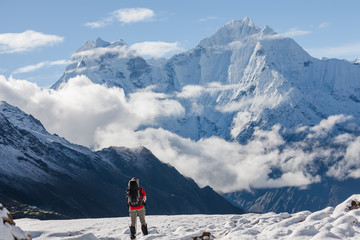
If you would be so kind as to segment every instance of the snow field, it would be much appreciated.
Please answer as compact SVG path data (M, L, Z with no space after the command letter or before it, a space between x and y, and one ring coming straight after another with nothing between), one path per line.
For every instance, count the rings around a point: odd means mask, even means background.
M240 215L199 215L147 216L146 220L148 224L149 236L141 236L139 222L137 228L137 239L145 240L156 239L166 239L181 240L192 239L196 236L201 236L203 232L210 232L212 236L211 239L216 239L269 240L280 239L303 240L307 239L316 240L327 240L336 239L351 240L360 239L360 225L358 221L360 217L360 209L350 210L347 208L353 200L360 201L360 195L354 195L336 207L328 207L322 210L315 212L304 211L292 214L286 213L278 213L255 214L251 213ZM53 240L62 239L91 240L95 239L102 240L112 240L129 239L130 232L128 227L129 221L129 217L121 217L117 218L89 219L44 221L29 219L22 219L15 221L23 230L29 232L33 237L33 239L46 239Z

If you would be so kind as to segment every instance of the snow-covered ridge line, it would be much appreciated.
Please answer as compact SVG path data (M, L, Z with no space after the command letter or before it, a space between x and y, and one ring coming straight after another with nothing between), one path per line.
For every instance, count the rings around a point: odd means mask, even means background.
M39 120L35 119L32 115L24 115L24 112L18 108L11 105L4 101L0 101L0 112L6 116L10 122L21 129L25 129L31 131L42 133L45 133L46 131L44 127Z
M149 229L149 236L142 236L139 232L136 239L148 240L152 239L177 240L188 240L201 235L205 232L211 233L210 239L220 239L224 240L247 239L267 240L271 239L286 240L301 240L305 239L320 240L340 239L345 240L355 240L360 238L360 209L349 210L352 201L360 201L360 194L350 197L342 203L335 207L328 207L322 210L315 212L304 211L292 214L286 213L281 213L277 214L272 212L263 214L223 215L189 215L167 216L147 216L147 221ZM64 239L118 240L128 238L130 233L128 229L128 218L109 218L105 219L84 219L74 220L44 221L25 219L21 219L17 221L20 226L31 233L35 239L39 240L43 239L54 240L59 238Z
M72 144L66 140L66 139L55 134L53 135L49 134L41 122L30 114L26 114L20 109L7 103L6 101L0 101L0 113L4 115L10 123L16 127L27 131L36 136L41 142L45 144L53 142L59 143L77 151L81 152L85 154L91 154L92 152L87 148L83 146L79 145Z

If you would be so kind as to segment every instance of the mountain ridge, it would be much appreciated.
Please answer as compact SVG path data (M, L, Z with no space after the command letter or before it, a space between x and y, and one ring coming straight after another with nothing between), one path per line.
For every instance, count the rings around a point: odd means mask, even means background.
M240 209L233 206L213 190L199 188L193 180L184 177L173 167L158 160L148 149L141 147L136 149L120 148L113 147L94 152L87 148L79 145L75 145L56 135L49 135L38 120L5 102L0 102L0 157L1 163L0 192L8 198L47 210L54 211L66 217L76 218L83 217L97 217L126 216L128 212L125 195L125 189L130 178L136 176L141 179L148 195L149 214L213 213L229 213L233 212L242 213ZM154 176L149 172L150 168L152 172L158 171L158 175ZM179 194L178 198L173 194ZM178 204L170 204L174 201ZM55 216L49 214L49 218ZM178 187L176 182L181 183ZM107 154L110 150L111 154Z

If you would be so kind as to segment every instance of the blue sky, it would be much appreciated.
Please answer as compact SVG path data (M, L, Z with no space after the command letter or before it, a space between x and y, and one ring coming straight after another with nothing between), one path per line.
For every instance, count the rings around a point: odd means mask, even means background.
M60 78L73 53L87 40L96 40L98 36L107 41L124 40L130 45L134 45L147 56L160 56L169 57L175 53L193 48L202 39L209 36L226 23L234 19L241 19L247 16L253 19L254 23L261 28L268 25L278 33L285 34L293 38L314 57L326 57L353 60L360 57L360 36L358 14L360 7L360 1L356 0L338 1L313 0L291 1L287 0L269 1L265 0L259 1L225 0L221 1L205 0L183 0L179 1L171 0L136 0L126 1L122 0L94 1L77 0L73 1L65 0L59 1L37 0L33 1L21 0L0 0L0 75L22 79L37 83L40 87L48 87Z

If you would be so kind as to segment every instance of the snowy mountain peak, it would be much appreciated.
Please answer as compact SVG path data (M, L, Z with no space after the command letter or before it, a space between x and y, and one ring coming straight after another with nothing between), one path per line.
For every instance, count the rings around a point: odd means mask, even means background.
M91 40L87 40L76 52L76 53L92 49L94 48L96 44Z
M128 46L126 42L123 40L121 39L110 43L110 46L114 47L119 46Z
M97 48L108 48L106 47L112 48L120 46L127 46L126 42L123 40L119 40L112 42L108 42L103 40L102 38L98 37L95 42L91 40L87 40L76 52L76 53L80 53L83 52Z
M110 43L103 40L99 37L96 39L96 43L95 47L98 47L96 48L101 47L106 47L110 45Z
M264 25L266 26L262 29L261 30L262 34L265 35L273 35L277 33L272 29L272 28L267 25Z
M244 18L242 21L242 23L249 25L247 26L255 27L255 25L252 19L253 18L245 17Z
M212 36L201 41L199 45L203 47L218 45L220 46L222 45L226 45L232 42L241 40L246 38L247 37L260 32L261 29L254 24L251 18L245 18L242 20L234 20L226 24L222 27L214 34Z

